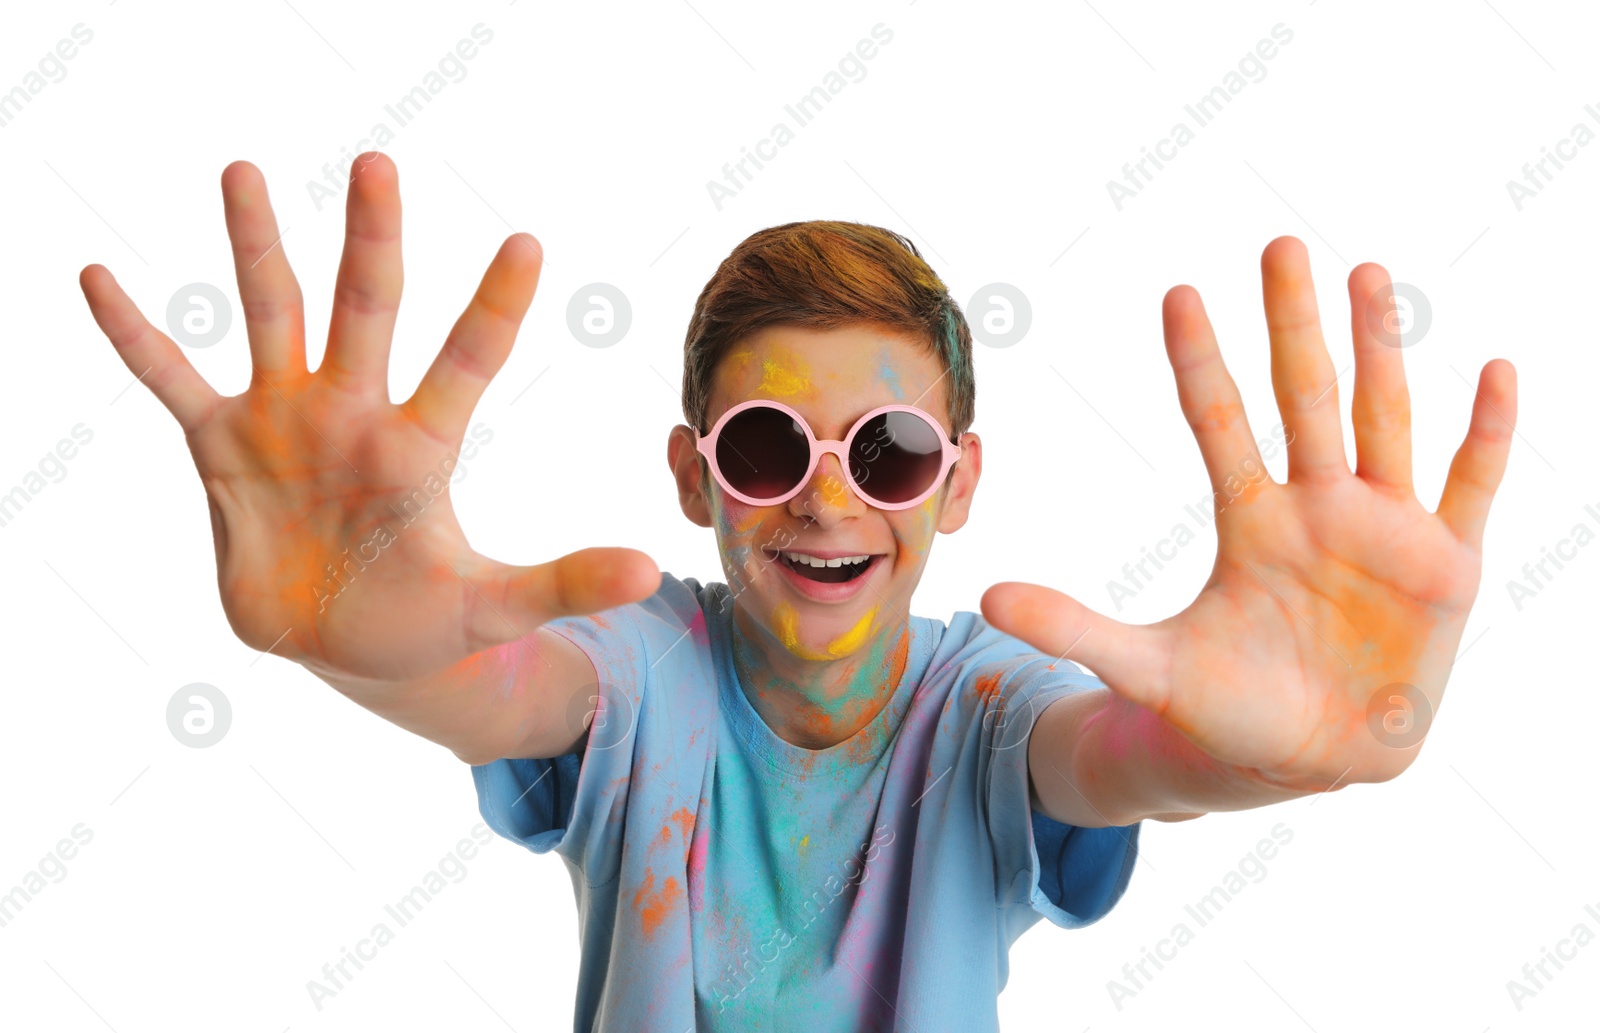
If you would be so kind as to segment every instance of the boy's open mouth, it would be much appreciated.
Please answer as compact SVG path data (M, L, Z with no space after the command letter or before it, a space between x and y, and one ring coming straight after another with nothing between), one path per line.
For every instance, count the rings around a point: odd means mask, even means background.
M824 557L809 553L791 550L769 552L769 556L805 578L822 583L837 583L851 581L863 575L879 557L872 554L861 554Z

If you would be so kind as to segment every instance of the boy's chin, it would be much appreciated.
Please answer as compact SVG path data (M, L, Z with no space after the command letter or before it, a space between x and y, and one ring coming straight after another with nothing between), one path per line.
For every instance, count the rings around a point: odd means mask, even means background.
M881 631L884 610L881 600L872 594L843 603L819 603L784 592L781 598L775 600L766 620L767 629L790 654L805 660L839 660L848 658L864 650Z

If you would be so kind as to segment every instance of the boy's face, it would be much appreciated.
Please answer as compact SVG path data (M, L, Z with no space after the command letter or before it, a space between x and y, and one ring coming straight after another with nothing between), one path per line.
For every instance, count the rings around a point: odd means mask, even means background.
M796 497L775 506L750 506L728 495L704 466L689 428L679 425L669 437L669 454L685 514L695 523L715 528L724 571L738 611L790 654L812 660L843 659L859 652L904 620L936 532L950 533L964 524L981 466L981 446L975 433L961 436L962 456L942 488L917 507L894 511L875 508L853 494L837 456L826 453ZM801 413L818 440L841 439L864 413L883 405L910 404L930 414L949 437L947 378L941 364L924 345L899 334L863 326L821 331L784 326L767 328L730 349L714 370L706 422L708 428L730 407L753 398L780 401ZM791 553L871 556L864 572L844 582L845 567L817 571L789 559Z

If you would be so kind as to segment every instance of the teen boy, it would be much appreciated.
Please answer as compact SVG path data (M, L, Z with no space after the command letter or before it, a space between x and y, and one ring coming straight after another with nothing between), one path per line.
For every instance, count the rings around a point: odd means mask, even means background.
M942 284L903 237L858 223L798 223L753 234L719 268L699 298L685 345L684 424L670 431L667 453L683 514L716 532L726 583L677 580L631 549L587 549L537 567L508 567L473 552L437 484L440 459L453 460L477 400L506 357L535 290L542 253L527 234L507 239L414 395L397 405L386 396L387 359L401 287L400 208L394 164L369 154L353 169L344 250L324 361L308 372L301 301L258 170L241 161L223 172L223 193L255 375L243 395L220 398L97 264L80 277L95 318L126 362L183 426L211 506L223 609L245 643L292 658L362 705L471 762L482 812L499 833L567 860L583 922L577 1030L974 1030L994 1028L1009 944L1041 916L1068 928L1101 918L1126 889L1141 819L1177 820L1395 777L1416 758L1413 737L1387 735L1391 711L1435 712L1479 581L1481 536L1513 430L1514 370L1500 359L1484 367L1469 429L1435 513L1412 493L1407 396L1385 271L1368 263L1351 273L1356 471L1346 465L1335 370L1322 341L1305 249L1291 237L1272 241L1261 259L1274 386L1288 449L1288 483L1236 475L1260 456L1196 292L1174 287L1162 307L1168 357L1219 502L1218 557L1210 580L1187 610L1152 626L1124 626L1046 588L1001 583L947 625L908 614L934 535L963 525L982 471L968 327ZM586 492L614 504L644 490L589 468ZM1017 513L1016 533L1059 542L1057 515ZM399 520L420 489L432 501L418 521Z

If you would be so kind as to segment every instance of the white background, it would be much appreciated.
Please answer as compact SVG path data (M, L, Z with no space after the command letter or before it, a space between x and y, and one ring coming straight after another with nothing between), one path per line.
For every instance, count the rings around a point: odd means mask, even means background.
M708 0L601 9L539 3L349 4L70 3L9 9L0 40L0 91L16 85L79 22L94 38L0 133L5 334L0 492L11 490L79 422L94 438L0 534L5 636L0 891L20 881L79 822L94 838L0 933L0 1026L18 1030L569 1029L576 974L576 917L563 865L499 840L319 1012L305 988L479 821L468 769L447 752L368 715L295 666L238 644L218 607L207 508L176 425L97 333L75 281L85 263L105 262L157 324L180 285L210 281L237 301L217 178L228 161L248 157L267 176L319 355L343 230L343 194L317 209L306 190L479 22L494 38L393 142L406 208L407 285L391 379L407 395L507 234L535 232L549 260L515 353L474 416L495 433L453 495L475 546L505 561L534 562L595 543L640 546L678 576L719 577L712 535L681 519L664 459L691 305L718 262L752 230L804 218L857 219L909 232L964 305L981 284L1010 282L1030 297L1034 324L1017 346L977 349L978 418L987 464L970 525L935 548L916 611L946 619L999 579L1046 582L1113 613L1105 586L1208 490L1161 350L1159 298L1177 282L1199 287L1261 436L1275 424L1260 296L1259 251L1283 232L1308 242L1345 406L1351 385L1345 276L1372 259L1430 299L1433 326L1408 349L1420 498L1434 505L1485 360L1508 356L1520 370L1520 431L1488 530L1482 590L1428 748L1400 780L1258 811L1144 828L1143 857L1124 902L1084 932L1038 926L1017 944L1000 1014L1007 1030L1572 1030L1596 1021L1600 942L1587 947L1518 1011L1505 985L1581 922L1600 935L1600 854L1591 793L1600 714L1592 665L1600 545L1591 545L1518 610L1505 586L1582 521L1598 530L1592 305L1600 146L1588 146L1518 211L1505 186L1600 104L1595 14L1574 4L1172 3L746 5ZM894 39L720 212L705 188L881 21ZM1105 188L1281 22L1293 41L1119 213ZM1157 977L1118 1009L1106 985L1159 940L1280 821L1294 839ZM635 323L620 345L588 349L566 330L566 300L593 280L621 287ZM167 700L189 682L214 684L232 701L233 727L217 746L193 750L167 731ZM1117 616L1152 622L1184 607L1207 576L1214 539L1203 535ZM238 311L226 341L189 357L220 390L242 391L249 373ZM601 464L629 491L598 490Z

